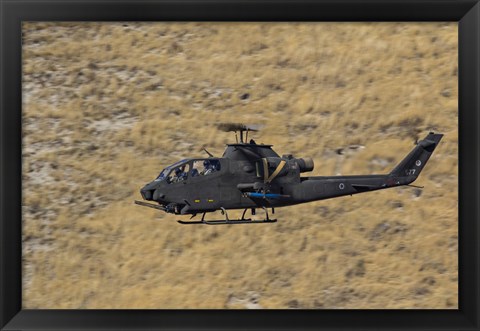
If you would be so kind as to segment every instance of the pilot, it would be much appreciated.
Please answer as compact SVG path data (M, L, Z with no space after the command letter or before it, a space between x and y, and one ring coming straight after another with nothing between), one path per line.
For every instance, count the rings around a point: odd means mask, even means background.
M214 170L210 161L208 160L204 160L203 164L204 166L204 170L202 171L202 175L207 175L213 172Z
M181 174L178 177L180 182L181 181L186 180L187 176L187 172L185 170L186 166L185 165L182 167L180 167Z
M177 182L181 180L181 177L183 172L180 167L175 169L175 175L172 181L173 182Z

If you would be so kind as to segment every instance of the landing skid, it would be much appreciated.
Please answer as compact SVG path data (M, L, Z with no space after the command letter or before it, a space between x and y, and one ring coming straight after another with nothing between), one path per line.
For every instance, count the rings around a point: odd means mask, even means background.
M243 220L219 220L197 221L186 221L178 220L177 222L181 224L201 224L214 225L245 224L254 224L269 223L273 223L277 222L277 219L261 220L253 220L245 219Z
M227 212L223 207L222 212L225 216L225 220L204 220L205 214L204 212L200 221L186 221L178 220L177 222L181 224L197 224L218 225L222 225L245 224L256 224L269 223L273 223L277 222L277 219L269 219L267 210L264 207L266 214L266 219L262 220L258 220L246 219L244 218L246 210L243 213L241 219L233 220L229 220Z
M204 221L189 221L177 220L178 223L183 224L206 224L206 222Z

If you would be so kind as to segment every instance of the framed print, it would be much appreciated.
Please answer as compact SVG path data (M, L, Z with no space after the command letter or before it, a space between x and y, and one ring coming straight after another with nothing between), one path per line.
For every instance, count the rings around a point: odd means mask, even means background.
M383 2L341 1L226 2L2 1L1 212L2 253L1 294L1 329L258 329L353 328L478 329L478 216L479 4L475 1Z
M177 308L188 309L296 308L315 309L377 308L458 309L457 213L458 188L457 23L221 22L149 22L141 23L89 22L26 22L22 24L23 43L22 162L22 211L23 307L30 309L106 309ZM249 34L249 42L237 42Z

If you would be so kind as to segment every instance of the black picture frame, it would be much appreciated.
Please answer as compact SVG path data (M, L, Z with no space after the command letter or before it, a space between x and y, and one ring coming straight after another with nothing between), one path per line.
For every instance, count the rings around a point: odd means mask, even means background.
M1 26L1 44L0 179L0 231L1 235L0 304L0 326L2 330L104 329L145 330L190 329L255 330L274 329L280 330L301 329L413 329L478 330L480 326L479 301L479 174L480 48L480 3L470 0L341 0L333 1L311 0L230 0L176 0L68 1L0 0ZM459 23L459 310L212 310L22 310L21 207L21 21L451 21Z

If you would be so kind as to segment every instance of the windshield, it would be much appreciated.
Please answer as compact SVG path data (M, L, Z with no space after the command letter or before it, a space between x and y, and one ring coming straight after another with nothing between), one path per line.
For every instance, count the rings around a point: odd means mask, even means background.
M167 169L162 170L161 172L155 180L156 181L160 181L165 179L168 173Z
M177 162L167 167L163 170L161 172L157 177L155 180L156 181L160 181L165 179L168 175L172 169L184 163L188 162L188 159L184 159L182 160Z

